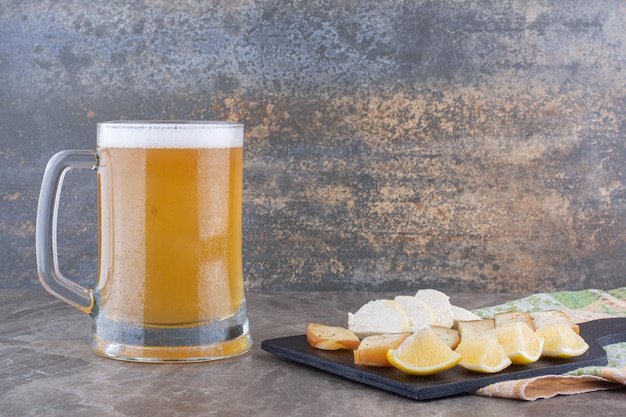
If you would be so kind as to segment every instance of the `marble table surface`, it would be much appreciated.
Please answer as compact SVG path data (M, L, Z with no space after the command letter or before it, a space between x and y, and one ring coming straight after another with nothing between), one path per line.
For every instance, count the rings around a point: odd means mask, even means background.
M548 415L587 416L597 412L607 416L623 416L626 409L624 389L558 397L530 402L479 397L472 394L428 401L414 401L285 360L261 350L261 340L304 333L307 322L312 320L341 325L348 311L354 311L365 302L391 294L360 292L290 292L248 293L247 297L254 347L248 354L237 358L206 363L153 365L121 362L96 356L88 348L90 318L85 314L57 300L42 290L1 289L0 294L0 416L170 416L373 416L435 415L440 416L539 416ZM458 294L451 297L453 304L471 308L497 304L518 297L511 294Z

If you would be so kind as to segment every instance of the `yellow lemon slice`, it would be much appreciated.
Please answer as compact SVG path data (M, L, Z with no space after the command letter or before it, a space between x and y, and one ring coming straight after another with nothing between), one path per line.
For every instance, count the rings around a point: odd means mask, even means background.
M511 360L513 364L526 364L534 362L541 358L544 340L538 335L526 324L522 322L512 322L495 328L499 342L503 347L505 352Z
M397 349L391 349L387 351L387 358L391 365L407 373L415 375L430 375L450 368L456 365L460 359L460 355L454 351L435 334L429 325L418 330L402 342Z
M464 331L460 342L455 351L461 355L460 366L472 371L484 373L496 373L508 367L512 362L505 352L504 348L498 341L496 330L492 329L483 332L479 334L473 331Z
M581 355L589 349L589 346L582 337L575 332L569 325L563 324L555 324L542 327L536 330L536 334L544 339L544 343L542 352L542 356L562 358L572 357Z

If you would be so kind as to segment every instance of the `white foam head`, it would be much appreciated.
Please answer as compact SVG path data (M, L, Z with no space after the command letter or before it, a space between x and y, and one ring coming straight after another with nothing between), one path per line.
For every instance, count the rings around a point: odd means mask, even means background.
M98 147L127 148L222 148L243 147L244 124L216 121L120 121L118 122L110 122L98 123Z

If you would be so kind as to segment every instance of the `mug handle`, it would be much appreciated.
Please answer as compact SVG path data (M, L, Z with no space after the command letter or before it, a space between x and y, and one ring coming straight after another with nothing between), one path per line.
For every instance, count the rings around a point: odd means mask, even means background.
M62 185L66 173L73 168L97 170L99 161L97 152L88 150L67 150L56 153L49 161L44 172L39 198L36 223L36 249L37 269L40 281L44 288L53 295L84 312L89 314L93 311L94 305L93 291L85 288L63 276L59 269L57 245L57 229L58 207Z

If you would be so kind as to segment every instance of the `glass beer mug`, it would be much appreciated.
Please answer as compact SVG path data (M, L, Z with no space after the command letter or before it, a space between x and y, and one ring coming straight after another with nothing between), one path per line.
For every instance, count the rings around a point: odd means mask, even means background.
M182 121L170 122L123 121L98 123L97 151L72 150L59 152L50 159L43 178L37 215L36 240L38 274L42 285L53 295L92 316L91 348L96 354L122 360L149 362L192 362L232 357L248 351L251 346L243 283L242 254L243 125L235 123ZM99 210L99 254L97 283L94 289L87 289L63 276L58 267L56 240L56 222L59 197L65 172L73 168L84 168L97 170Z

